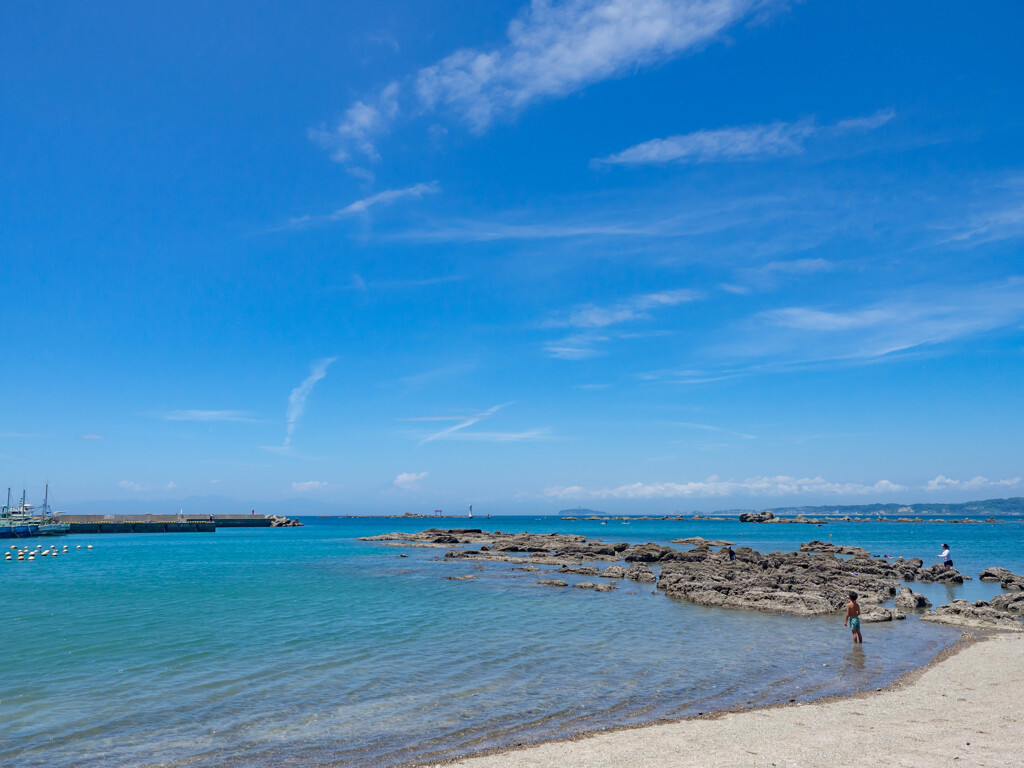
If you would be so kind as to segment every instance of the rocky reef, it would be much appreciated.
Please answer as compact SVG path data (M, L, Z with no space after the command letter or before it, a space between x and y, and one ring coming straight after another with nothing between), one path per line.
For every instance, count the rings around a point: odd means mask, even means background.
M949 604L936 607L921 617L921 620L956 626L979 629L994 629L1020 632L1024 630L1024 624L1014 618L1007 612L1001 610L988 601L969 602L965 600L954 600Z
M938 564L926 569L921 559L874 557L861 547L817 541L801 544L799 552L760 553L748 547L736 547L733 560L725 550L713 551L712 543L699 537L674 541L694 546L685 550L656 544L607 543L578 535L489 532L478 529L431 529L415 533L392 533L360 539L389 545L445 548L444 561L514 562L513 570L538 571L540 566L556 566L537 585L567 587L571 582L558 577L566 575L605 579L613 583L587 580L571 585L579 590L613 591L615 579L652 584L667 597L704 605L804 616L838 613L844 609L850 591L855 591L863 608L862 621L870 623L904 619L907 611L927 611L921 619L978 628L1024 630L1017 616L1024 616L1024 591L1016 591L988 602L968 603L962 600L930 611L928 599L904 586L904 582L961 584L968 577ZM998 580L1006 587L1021 590L1024 579L1004 569L989 568L981 576L986 580ZM602 571L601 561L612 561ZM892 599L893 608L882 607Z

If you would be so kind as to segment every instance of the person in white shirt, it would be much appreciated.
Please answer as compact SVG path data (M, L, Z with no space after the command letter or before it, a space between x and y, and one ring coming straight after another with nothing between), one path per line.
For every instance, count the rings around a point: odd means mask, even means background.
M953 561L951 557L949 545L944 543L942 546L942 553L937 557L943 561L944 567L947 570L953 567Z

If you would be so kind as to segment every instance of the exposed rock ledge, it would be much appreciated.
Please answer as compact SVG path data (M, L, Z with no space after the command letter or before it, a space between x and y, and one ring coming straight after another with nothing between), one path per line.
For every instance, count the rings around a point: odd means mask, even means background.
M995 608L989 601L977 601L972 603L965 600L953 600L950 604L939 606L921 617L921 620L957 626L981 629L995 629L1020 632L1024 632L1024 624L1002 611Z
M981 581L991 582L998 581L1003 589L1008 589L1024 590L1024 576L1015 574L1004 568L996 567L985 568L979 576Z

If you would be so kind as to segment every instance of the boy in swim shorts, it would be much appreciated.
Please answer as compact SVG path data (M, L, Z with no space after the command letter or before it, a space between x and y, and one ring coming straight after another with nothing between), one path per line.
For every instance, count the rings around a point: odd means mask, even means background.
M857 593L852 591L847 594L849 594L849 602L846 607L846 617L844 621L844 625L849 625L852 632L854 645L863 641L860 629L860 608L857 602Z

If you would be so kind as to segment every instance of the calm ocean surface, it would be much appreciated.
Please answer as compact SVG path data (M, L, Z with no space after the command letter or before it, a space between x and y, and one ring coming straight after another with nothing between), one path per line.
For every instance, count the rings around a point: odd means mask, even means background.
M866 625L864 651L854 651L840 617L798 618L693 606L653 594L653 586L624 581L611 594L531 586L540 575L511 570L508 563L439 562L444 550L395 548L355 541L358 536L431 528L430 520L304 518L304 529L222 529L213 534L68 535L69 556L0 564L0 646L5 661L0 689L0 766L302 766L397 765L605 727L732 707L804 699L884 685L958 639L960 631L916 621ZM952 545L956 568L976 579L958 588L913 584L935 603L992 597L1000 586L976 581L980 569L996 564L1024 574L1024 523L974 524L833 523L823 526L654 521L566 522L556 518L504 517L487 520L437 522L439 526L577 533L607 541L664 542L680 537L724 538L765 552L790 550L815 537L933 563L943 541ZM473 573L478 580L455 582L442 577Z

